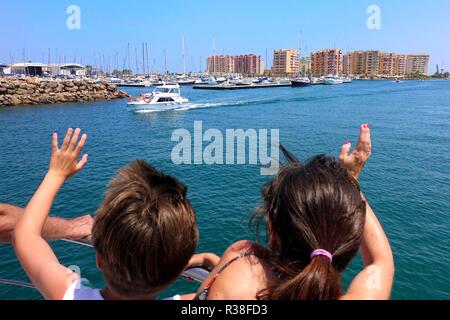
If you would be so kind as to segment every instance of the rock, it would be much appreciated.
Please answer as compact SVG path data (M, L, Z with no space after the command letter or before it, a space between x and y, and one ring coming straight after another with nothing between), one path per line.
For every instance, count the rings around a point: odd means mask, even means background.
M22 102L19 98L15 97L17 96L12 96L10 99L10 103L12 106L16 106L23 103Z
M58 83L54 81L51 81L50 83L49 81L47 86L50 88L56 88L58 87Z
M27 77L26 79L25 77L25 82L29 84L38 84L40 83L40 79L35 77Z
M17 89L15 93L18 95L24 95L28 94L28 90L20 88L21 89Z
M78 87L74 86L72 87L66 87L66 89L64 90L71 92L77 92L79 90Z

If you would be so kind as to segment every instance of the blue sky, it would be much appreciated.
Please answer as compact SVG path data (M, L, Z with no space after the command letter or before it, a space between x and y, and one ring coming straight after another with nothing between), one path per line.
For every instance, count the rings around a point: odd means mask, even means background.
M164 61L163 49L167 51L167 64L170 71L182 71L181 33L185 33L186 45L186 61L188 70L198 70L201 61L204 68L206 57L212 53L213 35L216 40L216 53L236 54L247 53L259 53L264 57L268 49L270 66L272 50L278 48L298 48L301 33L303 50L312 51L336 46L344 50L373 49L403 53L427 53L431 55L430 71L434 72L436 64L446 63L446 70L450 69L450 0L419 1L415 0L323 0L319 1L293 0L264 1L244 0L209 1L201 0L174 0L170 1L136 0L121 1L91 0L45 0L35 1L15 0L2 3L2 17L0 21L0 62L9 63L12 55L16 62L22 59L23 49L28 60L40 61L45 51L45 62L50 47L53 62L58 49L58 56L65 57L67 62L83 57L82 63L94 64L94 51L98 65L100 54L112 67L116 66L115 53L119 51L119 68L123 67L127 43L131 42L132 66L135 66L135 47L139 48L138 55L141 60L141 42L148 42L150 47L150 59L157 70L162 70ZM66 29L67 7L73 3L81 8L81 30L70 30ZM367 7L374 4L381 8L381 30L370 30L366 27Z

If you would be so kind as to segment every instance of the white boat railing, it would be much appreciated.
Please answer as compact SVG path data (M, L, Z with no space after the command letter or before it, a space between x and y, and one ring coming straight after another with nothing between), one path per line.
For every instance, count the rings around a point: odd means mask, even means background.
M202 283L207 276L209 275L209 271L203 268L193 268L186 270L181 274L181 278L186 279L184 280L195 282ZM0 284L7 285L36 289L36 288L33 284L21 281L12 280L4 279L0 278ZM92 242L88 240L73 240L63 239L64 242L70 243L87 247L93 248Z
M187 280L202 283L205 278L209 275L209 271L203 268L190 268L192 269L185 270L181 275L181 277ZM63 239L62 241L73 244L80 245L88 247L93 248L92 242L88 240L73 240Z

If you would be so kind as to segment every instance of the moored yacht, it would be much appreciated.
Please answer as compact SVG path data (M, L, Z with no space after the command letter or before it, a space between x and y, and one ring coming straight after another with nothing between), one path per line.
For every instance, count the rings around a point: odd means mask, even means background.
M328 76L324 78L324 84L327 85L337 85L342 84L344 83L343 79L338 76Z
M352 79L349 77L344 77L342 78L343 82L344 83L352 83Z
M301 78L291 81L293 87L306 87L311 85L311 80L309 78L303 77L305 78Z
M312 77L311 80L311 85L322 85L324 84L324 80L323 77L319 78Z

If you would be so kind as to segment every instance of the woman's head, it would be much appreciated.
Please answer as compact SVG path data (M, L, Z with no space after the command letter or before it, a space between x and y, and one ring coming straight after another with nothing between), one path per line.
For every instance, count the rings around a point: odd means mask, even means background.
M119 171L118 175L110 182L104 201L97 211L93 231L93 242L98 255L107 285L115 293L124 297L135 297L154 294L166 287L176 279L184 269L195 251L198 239L198 232L195 213L186 195L187 189L183 184L174 178L162 173L143 161L135 161Z
M264 187L262 192L264 204L260 211L264 216L268 225L270 245L278 268L285 275L278 284L262 293L263 297L273 299L338 299L341 294L340 275L357 253L361 242L365 219L366 206L361 196L357 182L352 180L344 167L334 159L323 155L312 158L304 166L288 152L282 148L290 164L282 167L276 177ZM311 258L312 252L318 249L324 249L333 255L332 262L325 256L321 255Z

